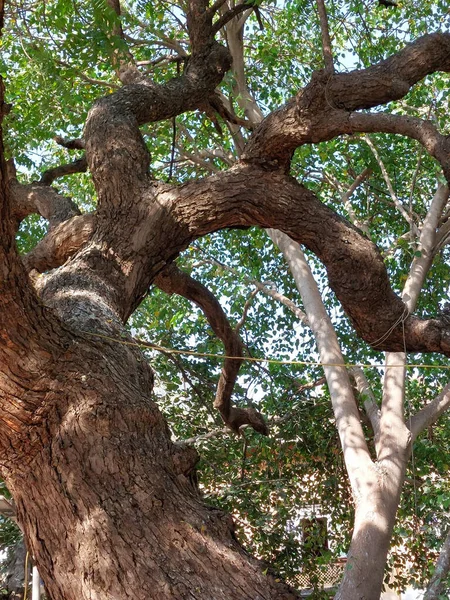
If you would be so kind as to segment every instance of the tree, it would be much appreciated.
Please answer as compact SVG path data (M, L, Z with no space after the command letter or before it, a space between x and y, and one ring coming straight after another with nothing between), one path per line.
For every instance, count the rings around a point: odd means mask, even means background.
M418 9L409 6L407 44L387 35L379 49L366 45L359 70L337 72L324 4L318 2L325 69L304 68L308 79L283 105L282 90L262 90L259 99L281 105L265 116L249 86L244 61L244 28L254 13L253 3L195 0L177 5L130 3L124 12L118 1L95 2L88 8L62 1L26 8L8 4L3 72L8 71L11 108L5 102L1 86L0 115L7 118L9 161L1 146L1 342L0 413L3 477L16 503L18 519L52 598L295 598L299 595L241 548L228 515L205 504L193 481L197 454L189 445L173 443L165 420L153 400L154 374L126 326L154 283L164 292L179 294L198 304L227 351L214 402L225 424L236 433L246 424L262 435L269 433L264 419L254 406L234 406L230 400L246 348L213 293L173 263L194 241L221 229L265 227L284 254L298 286L325 373L355 505L355 523L346 569L337 598L378 598L401 491L414 439L444 413L450 402L449 385L405 417L406 353L434 353L436 363L450 352L449 318L444 306L442 277L433 279L435 295L415 313L420 290L434 258L441 268L448 232L448 188L434 176L449 177L449 143L444 124L421 118L429 97L422 80L432 81L436 105L447 98L440 74L450 72L450 35L444 32L424 33L410 18ZM312 186L298 182L302 167L323 162L338 148L332 143L345 135L361 154L361 161L380 171L389 194L385 218L350 205L350 196L370 175L364 170L341 197L348 219L319 199ZM352 385L336 338L299 243L324 264L329 283L358 336L374 348L386 351L386 368L380 409L363 372L355 371ZM228 128L220 153L198 154L192 132L205 135L188 121L178 123L185 137L178 156L215 173L201 177L188 167L173 180L174 152L168 169L169 181L158 175L169 152L159 144L170 129L148 130L149 123L165 123L193 110L206 115L219 131ZM35 134L37 146L52 127L71 136L84 117L77 103L90 103L82 138L57 140L63 148L85 152L76 162L47 168L38 182L27 183L23 167L35 168L22 153L25 134ZM373 140L360 134L400 135L422 145L408 205L402 202ZM95 191L96 207L81 213L83 206L50 186L56 179L88 169ZM20 223L35 213L48 220L48 231L32 249L20 256L15 241ZM300 3L285 7L284 33L289 44L288 26L312 27L311 9ZM54 122L26 100L34 92L50 105L67 103ZM369 449L353 387L360 389L373 433L373 449ZM406 245L407 252L388 270L377 243L394 242L391 254ZM110 93L94 101L98 90L67 89L66 81L109 87ZM280 48L262 45L265 69L273 71ZM439 19L445 12L423 2L420 15ZM170 56L147 57L150 43L171 49ZM319 67L315 44L301 56ZM43 83L36 91L24 85L33 74ZM410 109L398 103L418 88ZM17 123L22 103L29 118ZM151 72L160 64L168 65L165 72ZM149 38L141 40L132 34L138 30ZM418 178L426 193L414 190ZM106 58L117 79L103 66ZM335 47L344 43L336 32ZM390 103L390 113L377 108Z

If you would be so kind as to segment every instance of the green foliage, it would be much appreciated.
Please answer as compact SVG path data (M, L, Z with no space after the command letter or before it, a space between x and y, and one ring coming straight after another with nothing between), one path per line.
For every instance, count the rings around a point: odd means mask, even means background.
M244 363L232 399L238 406L254 405L266 415L273 433L266 439L246 429L244 439L229 434L197 440L201 456L199 471L201 486L207 500L234 513L238 537L256 554L270 561L281 575L291 580L307 569L321 598L319 570L347 551L353 508L326 385L313 385L323 374L317 365L296 365L265 361ZM6 123L8 149L25 181L37 180L45 169L78 158L79 154L58 147L52 137L81 138L87 112L97 98L113 91L118 84L111 58L129 51L157 83L176 76L175 53L189 52L183 3L124 1L122 23L127 39L111 33L118 20L105 1L52 0L28 5L9 2L0 63L12 109ZM241 331L247 355L257 359L317 361L312 334L283 306L259 292L254 297L252 279L267 283L301 307L301 300L285 264L264 233L254 228L247 231L227 231L203 238L185 252L178 264L207 286L219 298L233 325L237 325L250 303ZM212 405L224 350L200 311L184 300L153 288L129 322L133 334L181 354L145 351L156 373L155 396L177 439L201 436L224 425ZM394 288L400 292L417 249L415 241L407 238L409 227L395 208L379 164L364 138L355 134L297 150L291 173L346 219L350 213L340 197L366 167L373 172L350 198L355 217L367 225L371 238L384 254ZM257 3L265 20L262 31L251 14L244 29L246 74L249 89L265 114L277 108L307 83L313 71L323 67L319 24L313 3L302 0ZM390 561L400 587L410 583L424 585L448 524L450 425L446 416L417 441L399 514ZM398 10L389 10L367 1L326 2L337 70L366 67L385 58L425 32L449 28L448 6L443 0L400 0ZM440 174L437 163L419 149L417 142L395 136L371 135L397 196L420 226ZM174 178L180 183L227 168L238 157L234 140L223 123L221 136L204 114L184 114L176 118L177 151ZM436 73L419 84L402 100L391 104L389 110L397 114L433 119L444 134L450 134L448 77ZM332 317L348 362L381 364L383 356L359 341L328 286L324 268L314 257L310 257L327 308ZM449 376L439 355L423 359L431 368L412 369L408 378L408 415L436 395ZM434 262L419 302L418 314L435 315L448 295L448 249L443 250ZM146 125L141 129L152 155L152 174L164 180L168 178L173 122ZM300 510L319 505L330 518L330 551L317 558L317 540L302 545L299 522ZM54 183L63 193L72 196L84 212L95 209L95 192L89 175L74 175ZM22 254L28 252L46 232L45 222L33 215L23 222L16 241ZM233 74L228 73L221 88L241 117ZM7 547L18 534L9 520L0 520L0 547ZM376 398L381 398L380 369L369 368L365 372ZM185 356L185 348L217 356ZM250 132L241 130L244 140Z

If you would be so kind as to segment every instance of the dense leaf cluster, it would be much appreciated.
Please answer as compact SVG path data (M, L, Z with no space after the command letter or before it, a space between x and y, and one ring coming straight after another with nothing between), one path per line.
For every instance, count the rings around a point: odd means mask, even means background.
M130 321L130 332L168 350L147 352L157 377L155 395L177 439L195 438L202 457L199 467L200 485L208 500L234 513L238 535L255 553L273 563L281 574L292 580L306 567L314 575L321 564L341 556L348 544L352 514L351 500L326 386L313 384L322 377L319 366L245 361L234 392L234 403L243 406L253 405L266 415L272 432L267 440L246 429L241 438L219 431L223 425L212 404L221 367L221 358L173 354L169 351L188 349L221 357L222 347L201 312L184 300L153 288ZM110 57L131 49L136 61L159 83L175 75L189 51L183 3L131 1L122 3L125 40L110 33L117 17L103 1L54 0L43 3L9 2L0 63L12 109L6 124L8 150L14 157L22 180L38 179L44 170L77 157L52 141L55 135L80 138L87 111L95 99L119 86ZM234 326L243 319L240 331L249 358L315 362L317 356L311 332L285 307L255 289L253 281L263 282L301 306L301 301L283 260L263 231L227 231L204 238L186 251L178 264L207 286L220 300ZM371 174L351 197L352 210L385 255L392 283L400 291L417 248L408 235L409 225L399 217L378 161L364 136L349 136L297 150L291 173L346 219L349 215L341 196L365 168ZM245 27L246 76L250 90L264 114L278 107L306 84L314 70L321 68L320 31L314 7L303 0L262 3L263 30L251 15ZM450 462L450 424L446 416L416 442L390 560L398 585L425 582L448 523L450 488L447 475ZM390 55L423 33L450 27L447 4L440 0L405 0L393 11L366 0L327 3L337 70L365 67ZM205 114L180 115L175 121L145 125L143 131L152 155L152 170L158 178L168 178L173 132L176 143L173 179L182 182L226 168L238 157L233 137L223 122L220 134ZM395 194L420 226L441 173L437 164L413 140L374 134L370 138L389 175ZM450 133L448 77L434 74L413 89L407 97L389 107L394 113L432 119L444 134ZM323 267L312 257L313 268L340 339L348 363L382 363L383 357L358 339L328 286ZM444 358L430 355L417 360L427 365L409 370L406 411L413 411L433 397L449 376ZM438 314L448 296L448 247L437 256L420 300L419 314ZM330 519L329 549L318 558L314 542L302 545L301 510L317 506ZM96 199L88 175L74 175L56 183L57 187L74 198L83 212L94 208ZM45 223L34 216L23 223L17 239L20 252L28 252L45 233ZM233 74L227 74L222 89L241 117ZM7 520L0 521L0 548L6 547L15 539L16 531ZM369 367L365 372L376 396L381 394L380 370ZM217 428L216 437L201 437ZM241 130L244 140L250 132Z

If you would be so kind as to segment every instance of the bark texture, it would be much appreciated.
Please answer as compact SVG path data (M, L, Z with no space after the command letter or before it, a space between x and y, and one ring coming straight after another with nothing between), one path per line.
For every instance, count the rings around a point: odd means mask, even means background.
M298 145L326 140L342 133L373 130L375 115L354 113L404 96L415 82L436 70L450 71L450 34L427 35L388 60L365 70L347 74L316 73L310 84L289 103L262 121L246 146L241 162L226 172L178 186L157 182L149 172L150 158L138 126L189 111L217 105L216 87L232 64L228 50L214 39L217 28L236 15L227 13L212 23L223 3L189 0L187 7L191 52L184 73L160 86L142 76L131 62L117 58L116 66L124 87L96 102L87 117L83 146L98 198L98 209L94 215L80 215L71 201L59 197L46 183L61 171L32 186L21 186L7 167L0 145L0 424L1 472L16 501L17 515L52 600L194 599L203 600L287 600L298 596L243 551L235 539L230 518L202 503L190 476L197 460L194 450L173 446L165 421L152 400L153 374L123 327L150 287L194 239L223 228L254 225L279 229L314 252L327 267L330 283L359 334L375 347L393 350L434 351L450 355L450 330L446 320L414 318L392 290L379 250L358 230L321 203L317 197L287 174L291 155ZM46 217L52 226L46 238L22 261L16 253L14 238L18 222L33 211ZM415 137L426 146L434 135L433 153L447 173L448 140L421 122L380 118L381 127ZM229 406L229 383L235 377L234 366L226 363L217 404L228 424L237 430L243 418ZM384 500L384 489L389 485L389 502L394 506L398 490L392 482L378 486L379 492L356 513L367 515ZM389 517L384 530L370 540L384 551L391 522ZM357 517L358 536L364 537L364 518ZM232 337L217 320L216 327L231 344ZM191 283L185 294L201 303ZM6 111L0 86L0 113Z

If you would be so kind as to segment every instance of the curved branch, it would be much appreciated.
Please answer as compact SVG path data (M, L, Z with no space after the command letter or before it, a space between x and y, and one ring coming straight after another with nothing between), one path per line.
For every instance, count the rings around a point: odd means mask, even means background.
M232 63L227 49L217 43L213 43L202 54L191 57L183 74L161 85L143 79L138 83L127 85L115 93L101 99L95 103L88 116L85 133L87 159L99 196L99 208L107 198L103 189L114 186L116 191L128 187L127 197L130 211L135 209L131 191L148 179L149 155L138 128L141 124L168 119L190 110L194 110L204 105L206 99L210 97Z
M28 272L35 271L42 273L58 267L62 265L82 247L86 244L95 230L96 224L96 217L92 214L78 215L66 220L53 228L30 252L23 257L23 261L25 268Z
M85 143L82 138L72 139L65 139L60 136L56 136L52 139L59 145L65 148L70 150L81 149L85 149Z
M283 107L269 115L255 132L247 145L243 158L250 161L274 162L274 166L287 168L293 152L299 145L330 140L338 135L349 132L348 113L381 105L404 97L409 91L411 87L427 75L437 71L450 72L450 33L435 33L424 36L389 58L366 69L332 75L322 71L314 73L310 83Z
M440 163L447 179L450 179L450 139L440 133L432 122L414 117L383 113L350 113L348 117L349 130L348 133L390 133L399 134L417 140L427 151L432 156Z
M355 228L324 205L309 191L289 177L278 173L241 165L225 173L200 182L191 183L179 188L175 199L172 192L171 216L187 227L182 236L197 237L225 227L251 225L279 229L314 252L326 267L330 284L359 335L375 348L393 351L404 350L404 340L409 351L435 351L450 355L450 327L442 318L424 320L408 315L403 301L392 291L382 257L376 246Z
M264 435L268 435L268 428L261 414L253 408L240 408L232 406L231 401L233 390L242 361L243 355L243 346L239 336L232 328L220 304L212 293L202 284L180 270L173 263L156 277L154 282L160 289L169 294L175 293L184 297L195 303L204 313L213 331L223 341L226 356L218 383L214 405L219 411L226 425L235 432L239 433L240 427L246 424L250 425L258 432Z
M53 182L57 178L72 174L79 173L83 173L87 171L87 161L85 155L83 157L71 163L66 164L62 165L49 169L43 173L39 182L42 185L50 186Z
M60 195L55 189L42 183L20 184L17 180L13 180L10 185L12 200L12 208L14 219L18 222L22 221L25 217L31 214L36 213L49 221L50 229L54 227L75 215L79 215L80 211L71 198Z
M382 256L375 245L357 229L320 202L316 196L293 179L277 171L272 172L243 163L223 173L177 187L163 184L151 188L154 195L148 212L141 211L139 222L118 221L123 249L115 241L105 246L101 275L114 290L114 296L107 299L124 321L132 313L156 276L183 250L196 238L224 228L256 225L261 227L279 229L316 254L326 267L330 284L359 335L375 348L392 351L402 351L405 343L409 352L440 352L450 356L450 327L444 318L421 319L408 315L406 304L392 291ZM78 261L71 261L70 268L75 274L77 269L90 268L90 252L96 261L100 258L98 236L93 236L92 241L88 243ZM58 289L57 278L67 276L63 268L53 275L53 288ZM110 221L100 224L102 237L106 235L104 227L109 225L112 236L114 232ZM129 248L133 248L133 262L130 268ZM129 254L119 261L119 250Z

